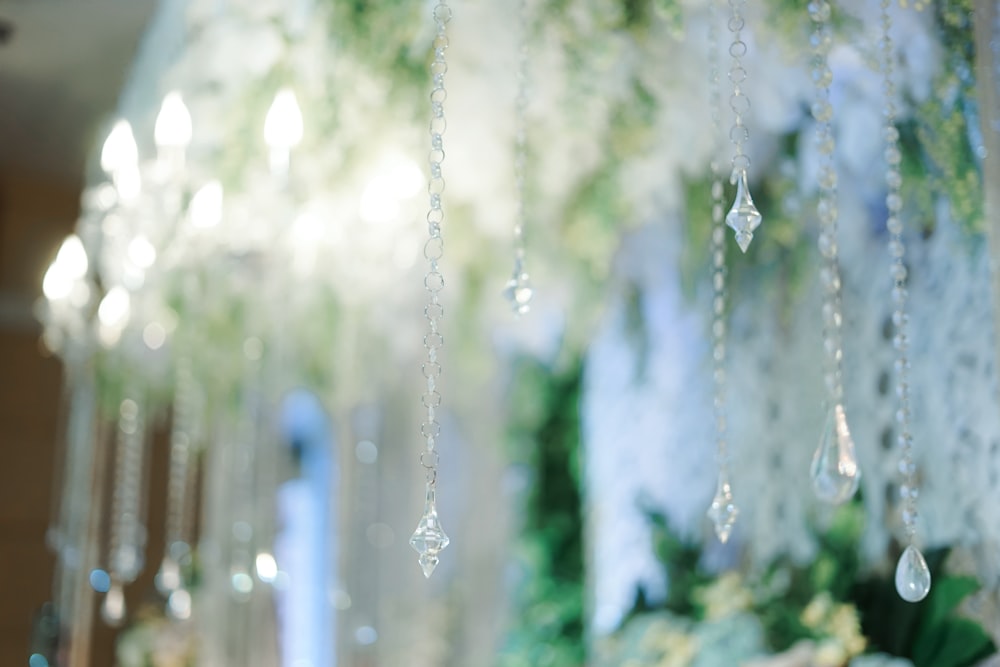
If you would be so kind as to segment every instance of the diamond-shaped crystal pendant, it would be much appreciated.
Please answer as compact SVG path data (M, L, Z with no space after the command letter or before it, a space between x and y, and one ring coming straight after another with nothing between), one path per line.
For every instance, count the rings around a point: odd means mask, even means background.
M898 562L895 574L895 585L898 593L903 600L914 603L923 600L929 593L931 586L931 575L924 557L916 547L910 545L903 552Z
M739 511L734 502L732 491L726 475L719 475L717 490L706 516L712 521L716 535L720 542L726 543L738 516Z
M451 541L441 528L436 509L435 487L431 484L427 484L424 512L415 531L410 539L410 545L419 555L418 561L421 567L425 577L429 578L439 562L439 554Z
M829 412L820 441L812 461L810 472L814 492L819 499L830 504L840 504L853 497L859 487L861 472L856 458L854 444L848 428L845 412L841 404L837 404Z
M746 252L753 238L753 232L761 225L762 217L754 203L749 188L746 168L733 172L731 180L737 187L736 196L731 208L726 216L726 224L735 231L736 240L742 252Z
M529 275L523 267L522 263L519 259L515 264L514 270L511 279L507 282L503 291L504 297L510 305L514 313L518 315L523 315L530 311L530 304L533 294L533 290Z

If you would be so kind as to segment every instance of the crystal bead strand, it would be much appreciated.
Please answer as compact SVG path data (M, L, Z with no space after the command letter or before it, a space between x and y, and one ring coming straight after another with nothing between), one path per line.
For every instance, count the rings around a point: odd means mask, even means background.
M191 499L189 495L193 453L192 446L198 420L194 381L189 359L182 355L177 362L172 428L171 432L165 526L165 553L154 583L161 594L168 598L167 612L176 617L186 617L190 612L190 595L183 585L182 566L190 556L191 547L186 529L187 518L191 510L188 506Z
M423 254L429 265L423 282L428 296L424 312L428 327L423 340L427 355L422 371L426 381L426 390L422 396L422 403L426 410L426 418L420 430L426 444L420 456L420 461L426 472L425 503L423 513L409 542L419 555L418 561L425 576L429 578L439 561L439 554L451 542L440 526L436 506L436 488L439 458L436 441L440 434L440 424L435 415L441 404L441 395L437 386L441 371L438 355L444 342L439 323L445 311L439 297L445 283L438 264L444 254L441 227L444 218L441 197L445 184L441 167L444 159L443 134L447 125L443 105L446 99L445 76L447 70L446 53L449 43L446 29L453 13L445 0L441 0L434 8L433 13L436 29L434 44L434 59L430 68L432 76L430 135L431 147L429 154L430 177L428 182L429 206L427 217L429 237L425 243Z
M713 293L712 353L713 357L713 405L716 433L716 453L718 469L717 489L707 513L717 537L723 544L728 540L738 515L730 483L726 412L726 387L725 364L727 338L725 324L726 280L724 206L723 201L724 189L722 168L718 160L719 149L718 140L722 136L717 20L716 2L712 0L710 13L708 41L710 76L709 107L717 143L711 164L712 176L711 198L712 202L711 212L712 224L711 246Z
M117 626L124 620L126 612L123 587L136 579L143 569L146 532L142 517L143 464L145 454L144 417L139 402L133 393L128 393L120 403L115 456L115 475L112 499L108 557L111 586L107 592L101 608L102 617L108 625Z
M893 79L893 44L891 38L891 18L889 12L889 0L882 0L880 18L882 33L881 46L882 54L883 91L885 98L883 138L885 143L887 227L889 234L890 271L894 309L892 319L895 327L894 346L897 354L895 363L899 408L897 414L900 432L898 437L901 453L899 465L903 480L900 490L902 509L901 514L907 545L898 562L895 575L895 583L898 594L907 602L918 602L926 597L931 587L931 575L925 559L915 544L918 488L912 445L908 347L907 272L904 262L905 249L903 237L901 186L899 135L896 125L895 90Z
M530 309L530 304L533 294L533 289L525 260L526 249L525 230L527 223L526 192L527 131L526 114L528 102L529 31L528 0L519 0L519 35L517 77L517 95L515 103L515 144L514 169L517 206L516 219L513 231L514 260L512 275L504 290L504 295L516 315L526 314Z
M734 230L737 243L742 251L746 252L753 238L753 232L761 225L762 218L753 201L748 184L748 170L751 162L744 150L744 145L749 139L749 132L743 116L750 111L750 102L742 87L748 75L742 61L747 52L747 45L742 39L742 30L746 26L742 11L745 0L729 0L730 13L728 27L732 34L732 40L729 47L731 62L728 76L733 88L729 101L734 117L734 123L730 130L730 138L735 148L732 164L731 183L737 186L737 191L731 208L725 218L727 225Z
M821 274L823 297L822 307L827 417L811 466L810 474L815 494L820 500L833 504L844 503L857 492L861 475L843 404L842 289L838 259L838 240L837 174L834 164L835 141L831 123L833 113L830 97L832 74L828 62L832 39L830 27L831 7L827 0L811 0L807 9L815 27L810 41L813 51L812 75L816 96L812 106L812 114L816 122L816 140L820 155L818 213L820 224L818 247L823 259Z

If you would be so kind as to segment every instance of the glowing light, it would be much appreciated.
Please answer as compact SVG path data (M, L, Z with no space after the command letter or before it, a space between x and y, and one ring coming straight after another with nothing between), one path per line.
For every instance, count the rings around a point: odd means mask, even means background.
M180 94L173 90L165 96L156 120L154 130L154 141L158 147L184 148L190 143L192 135L192 122L190 114Z
M277 576L278 572L277 564L274 556L266 552L261 552L256 557L255 565L258 578L265 583L272 583Z
M149 323L144 327L142 336L144 342L150 350L158 350L163 346L166 340L167 332L163 325L158 322L154 321Z
M118 120L113 127L103 146L100 160L102 169L109 174L114 175L123 169L134 167L138 164L138 151L130 124L125 120Z
M307 246L314 244L323 238L325 231L324 220L318 215L309 211L305 211L298 215L292 225L291 233L295 242Z
M300 109L294 92L288 88L282 88L277 94L265 118L264 131L265 142L271 149L291 149L301 141L303 134L303 121Z
M44 275L42 287L44 296L51 301L65 298L71 295L77 281L86 275L88 267L88 257L79 236L69 235L62 243L56 257Z
M77 235L71 234L65 238L57 254L56 262L60 264L68 275L73 278L81 278L85 276L88 268L88 260L86 252L80 239Z
M129 258L136 267L143 269L149 268L154 264L157 254L156 249L150 241L145 236L137 236L129 243L128 250L128 254Z
M224 193L221 183L214 179L207 182L195 192L190 202L188 214L192 226L198 228L208 228L218 225L222 218Z
M111 584L110 576L107 571L100 569L95 569L90 572L89 580L92 587L96 592L103 593L107 592L110 588Z
M167 604L169 612L173 618L180 620L185 620L191 617L192 601L190 593L182 587L170 593Z
M132 165L130 166L124 166L114 172L113 181L119 197L123 202L131 202L136 200L141 192L141 175L138 166Z
M247 595L251 593L253 589L253 581L249 574L243 571L237 571L232 574L231 579L231 584L234 592L238 594Z
M109 290L102 300L98 308L98 317L101 324L107 327L115 328L123 326L127 320L130 314L130 299L128 291L123 286L116 286Z
M362 194L359 209L359 215L365 222L378 223L388 222L397 218L401 211L401 202L418 194L423 186L423 176L417 164L409 158L400 157L391 161L368 183Z

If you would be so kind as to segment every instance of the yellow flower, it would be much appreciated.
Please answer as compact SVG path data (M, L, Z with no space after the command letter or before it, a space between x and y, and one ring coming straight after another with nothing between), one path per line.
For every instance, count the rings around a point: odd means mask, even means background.
M696 600L704 607L706 620L716 620L727 617L749 608L752 604L752 594L744 585L739 573L731 571L721 576L708 586L696 592Z
M833 601L828 592L821 592L812 599L800 615L800 619L805 626L812 629L816 629L823 625L827 618L833 606Z
M688 667L699 649L695 638L682 631L675 628L668 622L663 619L652 622L643 637L640 645L643 651L653 655L657 661L654 667Z
M850 656L858 655L863 652L866 646L866 638L862 635L857 611L851 604L838 604L830 616L827 628L829 633L841 643Z
M697 641L692 637L682 632L671 632L663 638L664 653L655 667L688 667L698 651Z
M813 660L814 667L841 667L847 663L849 656L845 648L837 638L828 638L821 641L817 647Z

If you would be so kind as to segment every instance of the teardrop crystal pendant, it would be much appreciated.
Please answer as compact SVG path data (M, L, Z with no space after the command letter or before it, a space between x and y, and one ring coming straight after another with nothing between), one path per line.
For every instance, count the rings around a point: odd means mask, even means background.
M851 498L857 492L860 482L861 472L856 458L854 444L848 428L845 412L842 405L837 404L830 411L818 446L813 458L810 473L815 494L822 501L833 504L840 504Z
M726 543L731 533L739 513L734 501L731 487L725 475L720 475L715 496L707 513L708 518L712 521L716 536L722 544Z
M126 608L123 590L120 583L114 581L106 593L100 611L101 617L108 626L115 627L120 626L125 617Z
M515 263L513 274L511 278L506 284L503 293L505 298L510 305L514 313L518 315L523 315L530 311L530 304L533 294L533 290L529 275L523 266L522 261L518 260Z
M898 593L902 599L908 602L919 602L927 596L931 587L931 575L924 557L916 547L910 545L904 550L898 562L895 574L895 585Z
M154 579L154 583L157 590L161 595L168 596L181 586L181 572L179 564L169 555L164 557L159 570Z
M762 217L754 203L749 190L747 172L745 168L734 172L731 180L737 187L736 196L731 208L726 216L726 224L735 231L736 240L742 252L746 252L753 238L753 233L761 223Z
M441 527L439 521L436 508L435 488L431 483L427 487L424 512L415 531L410 539L410 546L419 553L418 561L426 578L429 578L439 562L439 553L448 546L450 540Z

